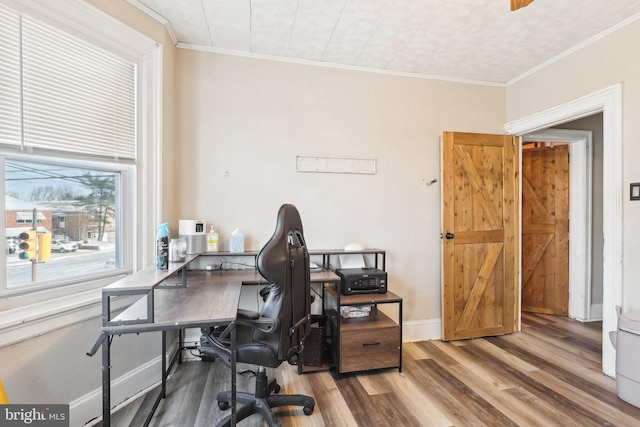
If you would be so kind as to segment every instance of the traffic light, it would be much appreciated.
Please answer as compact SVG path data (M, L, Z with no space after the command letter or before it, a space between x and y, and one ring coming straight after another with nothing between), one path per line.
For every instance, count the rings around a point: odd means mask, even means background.
M19 237L20 241L18 247L20 251L18 255L19 259L30 260L35 260L36 254L36 230L30 230L25 232L20 233Z
M38 261L43 262L50 261L51 257L51 245L52 237L50 233L42 233L38 235L38 246L37 250L38 256Z

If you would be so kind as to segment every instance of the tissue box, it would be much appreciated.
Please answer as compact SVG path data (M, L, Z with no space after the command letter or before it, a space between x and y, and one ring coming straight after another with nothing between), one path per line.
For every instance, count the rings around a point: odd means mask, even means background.
M242 234L232 234L230 237L230 247L229 251L233 253L235 253L244 252L245 248L245 242L244 235Z

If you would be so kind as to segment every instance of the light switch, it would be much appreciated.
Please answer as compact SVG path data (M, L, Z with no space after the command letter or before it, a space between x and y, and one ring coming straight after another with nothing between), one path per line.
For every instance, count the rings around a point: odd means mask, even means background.
M631 183L630 186L630 200L640 200L640 183Z

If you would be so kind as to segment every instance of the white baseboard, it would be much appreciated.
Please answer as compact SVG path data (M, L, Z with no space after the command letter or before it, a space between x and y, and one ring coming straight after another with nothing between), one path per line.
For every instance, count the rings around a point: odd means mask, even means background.
M410 342L431 340L435 339L439 340L442 339L442 324L441 319L437 318L438 319L429 319L403 322L402 338L403 342Z
M145 394L160 384L161 380L160 375L162 359L158 357L126 373L120 377L111 381L111 412L113 413ZM100 387L70 403L70 427L93 426L102 420L102 388ZM167 357L175 353L177 346L177 342L169 349Z

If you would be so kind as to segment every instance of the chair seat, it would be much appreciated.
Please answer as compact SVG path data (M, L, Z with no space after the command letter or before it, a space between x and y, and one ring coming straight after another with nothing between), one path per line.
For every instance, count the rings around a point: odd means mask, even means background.
M251 343L249 344L242 344L237 347L237 362L263 366L274 368L279 366L282 362L278 358L269 346L258 343Z
M236 361L238 362L274 368L278 367L282 362L273 351L272 347L260 342L252 342L250 332L247 328L239 327L236 348ZM200 345L199 350L202 356L210 358L219 358L228 365L230 364L227 362L229 347L222 348L215 346L214 342L209 340L206 335L202 335L200 341ZM231 342L223 341L228 347ZM213 333L214 335L218 332L218 328Z

